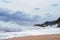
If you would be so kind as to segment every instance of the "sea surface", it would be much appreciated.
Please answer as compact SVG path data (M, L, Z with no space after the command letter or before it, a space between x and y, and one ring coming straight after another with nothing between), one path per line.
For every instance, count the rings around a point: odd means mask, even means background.
M22 26L18 28L15 28L14 26L13 30L9 31L11 32L4 31L0 31L0 39L4 39L16 37L28 36L35 35L41 35L54 34L60 34L60 28L56 28L56 25L52 25L54 26L41 27L35 26ZM15 32L12 31L15 30ZM14 29L19 29L17 30Z

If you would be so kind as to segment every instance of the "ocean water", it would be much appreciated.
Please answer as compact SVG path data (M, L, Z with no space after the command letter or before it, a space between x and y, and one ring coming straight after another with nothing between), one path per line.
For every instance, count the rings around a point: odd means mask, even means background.
M22 26L18 28L15 28L14 26L13 30L10 29L9 30L11 30L10 32L7 32L6 30L5 31L0 31L0 39L14 38L13 37L31 36L31 35L47 35L47 34L60 34L60 28L56 28L56 25L53 25L53 26L47 26L47 27L38 27L38 26L35 27L35 26ZM15 30L15 29L18 29L18 30ZM12 31L15 30L15 32Z

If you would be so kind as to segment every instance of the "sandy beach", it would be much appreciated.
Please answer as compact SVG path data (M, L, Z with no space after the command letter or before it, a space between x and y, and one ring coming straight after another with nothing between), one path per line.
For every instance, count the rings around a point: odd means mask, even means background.
M19 37L6 39L4 40L60 40L60 34L51 34L47 35L41 35L31 36Z

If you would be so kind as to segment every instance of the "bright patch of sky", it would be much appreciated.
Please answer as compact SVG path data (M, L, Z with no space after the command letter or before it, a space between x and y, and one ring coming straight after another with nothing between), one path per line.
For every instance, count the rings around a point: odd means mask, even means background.
M7 9L11 11L10 13L13 14L13 12L20 11L27 15L28 15L28 17L32 18L36 17L34 18L39 18L38 22L39 21L42 21L46 19L47 20L51 20L50 19L54 20L60 16L60 10L59 12L60 8L60 0L0 0L0 8L5 9ZM42 20L39 19L42 18ZM48 18L49 19L47 19L47 18Z
M19 11L17 10L27 13L25 14L34 15L41 15L39 16L44 15L47 13L52 13L50 14L54 13L57 14L57 11L59 14L59 8L57 7L60 7L60 6L59 3L60 5L59 1L60 2L59 0L5 0L7 1L3 0L0 0L1 1L0 4L1 9L2 8L6 8L13 11ZM49 5L57 5L55 4L59 5L59 6L55 6L55 7ZM39 8L39 10L38 10L34 8ZM7 2L8 2L8 3L7 4Z

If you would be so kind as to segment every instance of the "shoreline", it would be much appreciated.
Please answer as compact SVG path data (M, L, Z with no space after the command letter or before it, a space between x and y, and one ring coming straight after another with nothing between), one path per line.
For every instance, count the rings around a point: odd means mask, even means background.
M10 38L4 40L60 40L60 34L49 34L47 35L34 35L30 36L18 37Z

